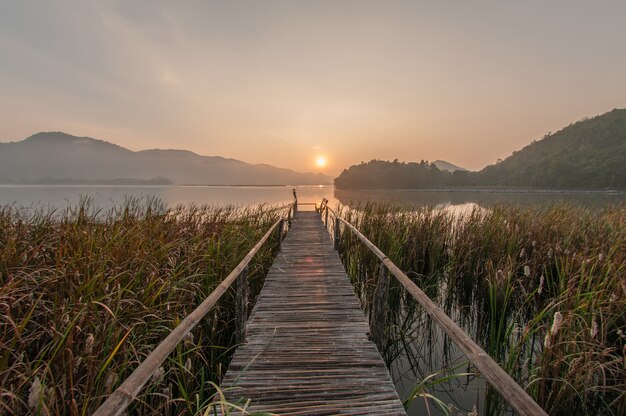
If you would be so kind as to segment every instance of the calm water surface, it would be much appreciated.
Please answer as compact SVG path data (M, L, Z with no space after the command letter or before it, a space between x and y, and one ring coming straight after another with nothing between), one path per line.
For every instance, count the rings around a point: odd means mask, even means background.
M260 204L280 205L293 202L292 187L286 186L243 186L239 187L215 186L108 186L76 185L36 186L0 185L0 205L13 204L26 208L54 208L61 209L77 203L83 198L90 198L93 208L108 209L115 205L123 203L127 198L139 198L146 199L156 197L160 199L169 207L174 207L178 205L225 205L244 206ZM301 201L320 202L322 198L333 199L333 188L329 186L296 186L295 188Z
M168 207L195 204L246 206L252 204L265 204L276 205L287 204L292 201L292 186L129 186L57 185L53 186L33 185L0 185L0 205L12 204L27 208L52 208L61 209L78 202L83 198L91 198L93 208L107 209L131 197L146 199L152 197L160 198ZM384 201L410 208L425 206L434 206L459 211L465 211L477 205L487 207L498 202L518 203L526 205L547 204L557 202L565 202L593 206L598 206L626 202L626 193L582 192L565 192L473 191L437 191L403 190L386 191L370 190L357 191L337 190L330 186L295 186L300 202L320 202L322 198L328 199L333 207L339 203L349 205L371 201Z
M564 191L549 191L499 190L459 190L455 191L445 190L337 190L333 192L337 200L343 204L349 205L357 202L361 203L369 201L383 201L409 208L424 206L445 207L455 207L460 208L477 205L487 208L497 203L507 203L525 205L547 205L555 203L566 203L594 207L600 207L610 204L618 204L626 202L626 192Z

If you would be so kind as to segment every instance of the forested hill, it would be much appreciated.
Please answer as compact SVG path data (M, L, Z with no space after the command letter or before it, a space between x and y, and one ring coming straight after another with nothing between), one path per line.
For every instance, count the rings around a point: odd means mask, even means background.
M478 182L498 186L518 186L548 188L603 188L626 189L626 109L617 109L596 117L575 123L541 140L533 142L498 164L488 166L478 173Z
M352 166L341 173L334 181L335 187L340 188L373 189L400 189L423 188L452 185L453 174L443 170L438 169L436 165L423 161L419 163L391 162L379 160L372 160L372 161Z
M602 115L574 123L555 133L546 135L543 139L535 141L497 164L488 166L479 172L467 172L457 171L452 173L439 170L435 165L424 161L417 163L390 162L375 160L345 169L335 181L335 186L339 188L418 188L474 186L517 187L551 189L613 189L626 190L626 109L617 109Z

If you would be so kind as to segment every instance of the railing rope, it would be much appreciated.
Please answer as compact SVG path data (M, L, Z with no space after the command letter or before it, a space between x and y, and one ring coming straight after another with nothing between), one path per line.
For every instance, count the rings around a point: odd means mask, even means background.
M95 412L94 416L106 416L122 414L139 393L149 379L175 348L219 300L229 288L235 280L240 279L237 290L242 299L243 303L238 306L239 314L238 325L238 343L245 335L245 320L247 316L247 293L244 285L248 285L247 278L245 284L241 281L242 276L247 276L248 266L252 259L278 227L283 224L283 218L275 222L244 258L230 273L211 293L203 302L172 330L168 336L157 346L131 374L107 399ZM244 323L239 322L243 319Z
M375 254L389 271L423 308L428 314L461 350L492 386L512 407L519 415L528 415L547 416L547 414L508 373L507 373L477 344L400 269L377 247L355 227L346 221L336 216L335 223L336 232L340 221L357 236L365 246ZM339 239L337 238L335 242L336 248Z

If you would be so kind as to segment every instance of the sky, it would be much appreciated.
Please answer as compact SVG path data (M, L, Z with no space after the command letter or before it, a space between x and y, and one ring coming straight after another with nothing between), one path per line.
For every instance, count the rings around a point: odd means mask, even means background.
M626 106L626 4L623 0L583 1L444 1L291 0L105 1L7 1L0 2L0 141L18 141L40 131L59 131L106 140L134 150L153 148L184 148L203 155L215 155L294 169L335 175L350 165L373 159L412 161L442 159L472 170L479 170L531 142L582 118ZM328 162L323 168L315 163L322 155Z

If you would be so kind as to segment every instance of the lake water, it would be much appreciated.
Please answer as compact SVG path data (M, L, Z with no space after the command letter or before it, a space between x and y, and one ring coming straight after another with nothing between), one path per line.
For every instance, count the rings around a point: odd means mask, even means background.
M178 205L224 205L244 206L261 204L278 205L291 203L293 199L292 187L286 186L112 186L70 185L40 186L34 185L30 186L0 185L0 205L11 204L26 208L53 208L62 209L70 205L74 205L83 198L89 198L93 208L108 209L115 205L122 204L127 198L140 198L144 200L155 197L160 199L169 207L174 207ZM335 202L333 195L333 188L328 186L295 186L300 201L320 202L324 197Z
M91 198L93 208L107 209L131 197L146 199L152 197L160 198L168 207L193 204L226 205L244 206L252 204L265 204L276 205L287 204L292 201L292 186L129 186L57 185L53 186L31 185L0 185L0 205L12 204L27 208L52 208L61 209L79 202L81 198ZM324 198L329 199L329 205L333 207L340 203L346 205L371 201L386 201L408 207L433 206L462 211L478 205L486 207L497 202L517 203L526 205L545 204L556 202L565 202L590 206L599 206L626 202L626 193L584 192L528 192L505 190L495 191L405 190L384 191L374 190L352 191L334 189L332 186L295 186L300 202L319 202Z

